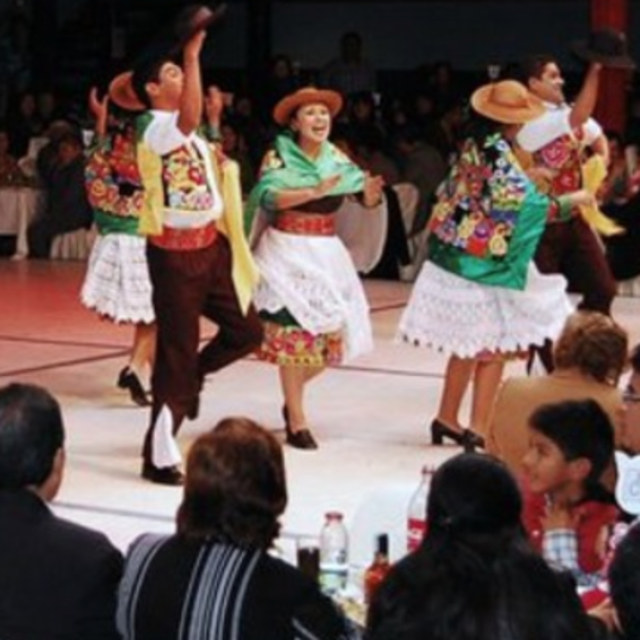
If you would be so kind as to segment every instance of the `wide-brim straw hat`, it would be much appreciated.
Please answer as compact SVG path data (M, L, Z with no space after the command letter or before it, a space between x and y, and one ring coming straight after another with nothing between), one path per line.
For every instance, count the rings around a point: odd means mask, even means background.
M530 93L524 85L514 80L505 80L485 85L476 90L471 97L471 105L476 112L492 120L507 124L523 124L540 116L545 112L545 106L539 98Z
M340 94L336 91L325 89L318 89L314 87L304 87L289 95L280 100L273 109L273 117L275 122L285 127L289 122L294 112L301 106L306 104L317 103L326 105L332 117L334 117L341 111L343 104L343 100Z
M207 29L221 18L225 13L227 8L227 4L221 3L214 7L201 4L187 5L180 13L176 21L174 30L178 40L172 51L181 50L188 41L198 32Z
M627 52L627 43L626 36L621 32L609 27L606 27L592 32L587 40L577 41L573 43L572 50L575 55L582 60L588 62L599 62L608 67L627 69L633 69L637 66Z
M133 87L132 81L133 75L133 71L127 71L116 76L110 84L108 92L110 100L120 107L129 111L138 111L145 110L146 106L138 97Z

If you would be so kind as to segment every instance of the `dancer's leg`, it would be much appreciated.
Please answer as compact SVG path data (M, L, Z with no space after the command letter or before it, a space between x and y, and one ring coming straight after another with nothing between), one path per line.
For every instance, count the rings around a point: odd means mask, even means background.
M139 377L144 374L146 366L152 370L155 357L156 337L157 333L155 323L148 324L144 323L137 323L134 329L134 337L129 366Z
M456 429L461 429L458 417L460 407L465 393L476 365L476 360L472 358L467 358L463 359L453 355L449 359L445 373L444 386L438 411L437 420L449 427Z
M293 432L306 428L306 420L303 403L306 368L294 366L279 366L279 373L283 395L288 414L288 428Z
M500 359L493 359L491 360L481 361L477 362L473 384L472 405L471 411L470 428L477 433L485 435L487 431L489 417L497 391L499 385L502 378L504 367L504 360Z

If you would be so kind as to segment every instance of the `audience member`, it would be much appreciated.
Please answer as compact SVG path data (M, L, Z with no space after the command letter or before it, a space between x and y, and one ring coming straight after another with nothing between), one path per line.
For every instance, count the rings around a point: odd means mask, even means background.
M0 185L2 186L14 184L21 179L22 175L21 171L18 166L17 159L10 153L10 142L9 133L5 126L0 125Z
M418 128L412 125L408 126L398 131L395 136L395 143L400 159L400 165L401 181L413 183L418 189L420 196L412 232L419 232L426 226L434 199L435 191L447 174L447 165L446 161L436 147L426 142L424 135Z
M622 399L623 403L620 420L621 420L620 437L621 448L633 455L640 455L640 343L633 348L630 359L631 373L626 387L623 392Z
M361 35L353 30L343 34L340 41L340 56L328 62L321 71L320 78L322 86L336 90L348 98L355 93L365 91L372 92L376 90L376 74L372 66L363 54L363 43Z
M555 573L529 545L521 525L522 502L516 481L504 466L492 457L476 454L463 454L450 459L439 468L432 481L427 510L428 532L419 548L396 564L375 594L369 611L366 632L366 640L522 640L526 639L565 640L585 640L591 637L589 624L569 578Z
M609 317L598 312L581 311L573 314L569 317L554 348L555 371L543 376L521 376L507 378L499 389L489 421L487 444L488 450L504 461L517 476L522 472L522 459L527 449L528 441L527 420L539 405L573 399L592 398L600 404L616 427L616 440L620 439L618 425L620 421L619 412L621 397L617 385L627 359L628 341L627 333Z
M82 140L75 134L66 134L59 140L57 157L50 176L46 205L29 226L28 231L30 258L48 258L54 238L58 235L84 228L89 229L93 222L93 212L89 202L85 188L85 166L86 162Z
M286 508L287 492L282 448L275 436L247 418L227 418L195 441L188 455L183 499L177 514L177 533L171 536L145 535L134 542L128 553L120 592L117 621L124 639L149 640L180 637L186 640L200 640L204 638L258 640L306 638L346 640L351 636L350 627L328 597L321 594L317 583L292 566L267 553L280 529L279 518Z
M12 143L11 152L17 158L21 158L27 153L30 139L35 136L40 136L44 134L44 127L38 115L36 101L34 94L30 91L26 91L19 95L16 104L10 109L8 117L8 126L12 136Z
M618 513L613 496L601 482L602 474L612 465L614 449L613 428L607 415L596 401L590 400L572 400L540 406L529 419L530 443L523 460L525 479L524 489L525 497L523 520L532 542L550 564L569 570L583 587L593 586L601 580L609 529L616 521Z
M620 640L640 640L640 524L636 524L629 530L616 549L614 557L609 570L609 586L612 602L615 609L618 626L616 638Z
M54 499L61 485L65 466L64 429L59 403L45 390L37 386L13 383L0 388L0 637L9 640L109 640L118 638L115 626L116 592L122 569L122 556L103 535L55 516L46 504Z

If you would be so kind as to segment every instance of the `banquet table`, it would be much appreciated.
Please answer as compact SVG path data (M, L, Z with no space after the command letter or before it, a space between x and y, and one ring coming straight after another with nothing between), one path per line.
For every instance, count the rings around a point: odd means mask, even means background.
M5 186L0 188L0 235L16 235L16 249L13 258L18 259L26 257L28 253L27 229L36 212L42 196L42 190L26 186Z

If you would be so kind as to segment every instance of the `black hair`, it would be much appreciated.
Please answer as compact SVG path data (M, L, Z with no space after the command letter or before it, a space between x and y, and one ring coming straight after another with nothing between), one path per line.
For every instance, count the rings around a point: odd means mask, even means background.
M165 64L172 61L171 55L162 57L152 57L137 64L134 70L131 82L132 87L136 96L147 108L151 108L151 101L146 89L147 82L158 82L160 78L160 71Z
M614 430L609 416L596 401L589 399L582 400L570 400L542 405L535 410L529 419L529 427L551 440L560 450L567 461L585 458L591 462L591 469L584 482L585 494L582 501L593 500L608 503L613 503L613 495L602 485L600 480L604 471L612 464L614 452Z
M640 640L640 524L636 524L629 529L625 536L620 542L615 550L614 557L609 569L609 584L611 597L621 625L625 640Z
M53 396L46 390L36 385L13 383L0 389L0 489L15 489L42 485L51 473L56 452L64 446L64 430L60 406Z
M541 53L537 54L531 55L521 60L515 72L515 79L520 81L527 86L531 78L540 79L547 65L552 63L556 63L556 58L550 54L546 53Z
M572 585L560 578L530 545L521 524L522 499L515 479L503 463L489 455L461 454L445 462L433 477L427 507L427 533L420 548L395 565L374 596L368 615L366 640L570 640L588 636L588 624Z

